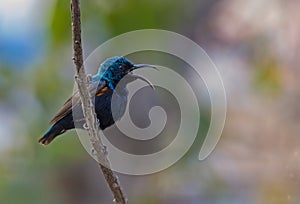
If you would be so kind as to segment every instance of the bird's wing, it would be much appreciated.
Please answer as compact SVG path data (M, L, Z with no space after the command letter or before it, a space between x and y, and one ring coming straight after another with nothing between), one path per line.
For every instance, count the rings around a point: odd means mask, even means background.
M79 106L80 107L81 107L81 103L80 96L78 90L64 103L64 104L58 112L52 119L50 122L50 124L54 124L55 123L67 115L72 112L72 109ZM90 84L89 86L89 90L92 96L99 95L101 95L106 87L106 83L105 81L101 81L99 82L95 82Z

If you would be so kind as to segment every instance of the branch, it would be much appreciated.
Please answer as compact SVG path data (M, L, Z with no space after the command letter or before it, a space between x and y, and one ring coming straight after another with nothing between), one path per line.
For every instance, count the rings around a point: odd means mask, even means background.
M82 103L82 107L85 118L86 123L88 127L89 138L93 149L93 152L96 157L101 170L109 186L114 197L114 202L120 204L127 204L127 199L122 189L117 176L111 169L109 161L106 154L106 149L101 140L99 133L98 123L96 119L96 116L93 104L91 99L91 95L88 89L89 83L88 79L87 79L83 63L83 59L81 37L80 5L79 0L71 0L72 29L74 55L73 60L76 67L76 72L75 79L77 83L80 96Z

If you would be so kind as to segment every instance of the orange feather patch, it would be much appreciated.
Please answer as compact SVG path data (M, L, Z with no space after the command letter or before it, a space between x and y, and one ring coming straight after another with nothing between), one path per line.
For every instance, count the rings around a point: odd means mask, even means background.
M100 89L96 95L96 96L100 96L104 94L109 88L107 87L102 87L104 88Z

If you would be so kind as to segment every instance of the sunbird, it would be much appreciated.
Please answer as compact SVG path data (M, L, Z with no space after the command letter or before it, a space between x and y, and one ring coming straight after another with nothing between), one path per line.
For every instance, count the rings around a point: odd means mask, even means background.
M94 100L92 100L94 104L95 110L99 124L99 128L103 130L112 125L124 115L126 109L128 92L126 85L138 79L142 80L149 84L153 89L153 85L146 79L138 75L132 73L134 70L146 67L157 69L155 66L147 64L134 64L123 56L116 56L107 59L100 65L98 73L92 77L89 83L89 90ZM67 100L50 122L51 126L39 140L39 144L47 145L53 141L58 136L71 129L74 129L76 123L76 128L86 129L79 92L77 91ZM112 105L114 108L114 113L112 113ZM115 97L112 96L115 91Z

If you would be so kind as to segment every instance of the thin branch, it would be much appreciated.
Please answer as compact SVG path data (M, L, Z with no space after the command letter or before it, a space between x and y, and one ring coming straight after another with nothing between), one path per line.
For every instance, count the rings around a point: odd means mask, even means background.
M76 73L75 78L77 83L80 96L82 103L82 107L88 129L89 137L92 147L94 151L93 152L96 157L100 167L108 185L109 186L114 197L114 202L120 204L127 204L127 199L122 189L117 176L111 169L109 161L106 154L106 149L101 140L99 133L98 123L96 119L96 116L90 93L88 90L89 82L86 75L83 63L83 55L81 39L81 32L80 9L80 4L79 0L71 0L72 29L74 55L73 60L76 67Z

